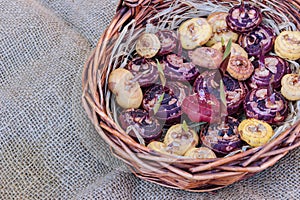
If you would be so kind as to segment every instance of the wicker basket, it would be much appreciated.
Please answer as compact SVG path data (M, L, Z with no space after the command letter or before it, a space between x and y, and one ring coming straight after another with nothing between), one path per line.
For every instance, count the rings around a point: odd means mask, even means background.
M118 6L117 11L109 26L100 39L95 49L84 67L82 80L83 84L83 95L82 97L83 105L89 117L92 121L97 131L101 136L111 147L113 154L125 162L136 176L141 178L167 187L186 190L196 192L206 192L216 190L251 176L273 165L290 151L300 145L300 122L298 121L299 113L295 113L297 117L284 127L281 127L279 136L267 144L263 146L250 149L225 158L219 158L207 160L184 158L178 158L153 152L144 146L136 142L125 133L117 124L111 106L111 96L107 88L107 78L112 69L113 63L117 67L122 64L122 59L126 59L125 55L116 56L116 47L119 43L119 37L127 37L122 34L132 31L134 33L145 28L145 24L150 23L157 23L161 17L167 14L166 9L173 8L167 12L177 12L177 16L191 9L203 9L203 5L217 5L227 9L240 2L227 0L221 1L213 0L183 1L161 0L121 0ZM284 1L274 0L261 0L257 1L251 0L250 2L263 9L263 15L265 19L271 20L277 25L281 24L281 26L295 24L294 29L300 30L300 15L299 17L300 4L300 0L288 0ZM277 16L270 10L278 12ZM156 18L151 18L154 16L159 16ZM147 28L152 27L147 24Z

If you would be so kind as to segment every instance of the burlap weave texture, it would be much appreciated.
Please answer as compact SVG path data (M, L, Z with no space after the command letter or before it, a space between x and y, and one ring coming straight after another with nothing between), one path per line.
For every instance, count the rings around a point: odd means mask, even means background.
M300 199L300 148L294 150L274 166L247 180L240 182L211 194L190 193L182 191L169 189L138 179L128 171L124 163L112 156L109 147L100 137L87 117L81 105L81 74L84 63L113 16L118 1L104 0L39 0L0 0L0 199L175 199Z

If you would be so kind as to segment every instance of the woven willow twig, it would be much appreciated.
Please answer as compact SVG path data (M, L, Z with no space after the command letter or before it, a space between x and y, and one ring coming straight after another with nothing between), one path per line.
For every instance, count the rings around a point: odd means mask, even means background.
M82 99L84 108L99 134L111 147L113 154L128 164L135 176L164 186L196 192L206 192L216 190L253 175L273 165L291 150L300 146L300 139L299 102L290 105L290 115L286 123L276 129L276 136L267 144L263 146L246 150L224 158L208 159L194 159L177 156L159 154L134 141L120 127L117 122L116 107L110 93L107 89L107 78L110 72L117 67L124 67L133 51L134 41L142 31L154 31L160 28L176 29L181 22L190 17L197 16L204 16L211 12L219 10L225 11L240 1L225 0L221 1L215 0L192 1L184 0L122 0L119 4L115 15L110 24L100 39L94 51L84 66L82 79L83 91ZM261 8L264 16L264 22L271 26L278 34L281 29L300 30L300 19L299 15L300 5L300 0L288 0L284 1L274 0L263 0L257 1L251 0L250 2ZM299 62L291 62L291 67L294 72L299 70Z

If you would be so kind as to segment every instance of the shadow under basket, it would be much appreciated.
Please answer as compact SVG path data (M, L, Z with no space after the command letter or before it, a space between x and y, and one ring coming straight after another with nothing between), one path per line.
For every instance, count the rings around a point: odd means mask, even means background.
M96 47L87 61L84 67L82 79L83 91L82 102L85 109L96 130L107 143L111 146L112 152L115 156L124 161L135 175L140 178L163 186L195 192L206 192L219 189L249 177L273 165L291 150L300 146L300 126L298 108L300 102L294 102L294 119L290 119L278 129L279 133L277 137L265 145L243 151L231 156L212 159L194 159L160 154L133 140L116 122L117 118L114 114L116 107L113 103L114 98L107 87L108 77L113 69L125 66L134 51L134 42L139 34L145 31L152 31L160 27L174 29L184 20L194 17L204 17L212 12L221 11L227 12L231 7L240 3L239 1L217 0L203 1L141 0L125 0L119 2L116 13L110 24L101 37ZM270 24L277 33L282 30L300 30L300 19L299 15L300 5L300 0L288 0L284 1L274 0L265 1L261 0L253 1L245 1L245 3L254 4L262 10L264 22Z

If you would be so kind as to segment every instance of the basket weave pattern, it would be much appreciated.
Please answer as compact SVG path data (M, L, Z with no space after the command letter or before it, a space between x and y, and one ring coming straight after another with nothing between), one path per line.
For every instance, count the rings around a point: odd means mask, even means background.
M300 122L297 122L284 131L275 139L263 146L254 148L248 150L229 157L206 160L185 158L176 158L171 156L158 154L150 150L144 146L136 142L129 136L117 125L112 117L106 90L107 78L111 70L109 66L114 47L122 29L127 24L134 20L136 29L142 28L150 17L170 7L175 2L171 0L124 0L119 3L116 14L108 27L100 39L94 51L84 67L82 80L83 88L82 102L87 113L101 137L111 146L113 154L127 163L133 173L138 177L165 186L173 188L197 192L204 192L216 190L251 176L273 165L291 150L300 146ZM299 15L300 5L300 0L295 0L279 1L275 0L263 1L254 1L248 1L254 3L259 7L263 8L267 7L277 11L281 15L287 16L289 21L296 25L296 29L300 30L300 19ZM283 19L267 11L263 12L264 18L271 19L277 24L281 23ZM238 4L240 1L230 1L226 0L222 1L211 0L210 2L214 4L230 7L234 4ZM182 0L178 6L183 12L187 9L191 9L191 5ZM209 1L199 1L194 2L200 4Z

